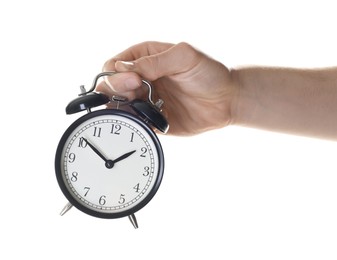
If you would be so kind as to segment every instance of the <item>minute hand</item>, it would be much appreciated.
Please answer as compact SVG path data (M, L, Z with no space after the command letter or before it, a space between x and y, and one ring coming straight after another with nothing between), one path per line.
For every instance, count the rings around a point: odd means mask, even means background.
M107 163L108 159L106 159L104 155L95 147L90 143L88 141L86 138L82 137L82 138L89 146L98 156L104 160L105 163L106 161Z
M135 150L132 151L127 153L126 153L119 157L114 160L113 159L113 163L116 163L124 159L125 159L131 155L135 152L137 151Z

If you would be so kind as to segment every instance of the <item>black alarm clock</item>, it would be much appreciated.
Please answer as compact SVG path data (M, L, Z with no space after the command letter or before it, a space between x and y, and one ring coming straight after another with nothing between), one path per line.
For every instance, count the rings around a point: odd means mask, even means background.
M164 170L164 156L162 146L153 128L157 129L163 133L167 132L169 126L167 121L161 112L162 99L154 103L151 96L152 86L148 81L142 80L144 86L148 87L149 95L146 101L138 99L131 101L116 96L111 99L103 93L94 92L99 77L114 75L117 72L103 72L96 76L93 84L90 90L86 92L83 85L81 94L66 106L66 113L71 114L86 110L87 113L72 123L64 133L59 142L56 153L55 162L55 170L58 183L63 193L69 202L62 211L61 215L65 214L72 206L89 215L101 218L118 218L128 216L134 227L138 228L135 213L149 203L156 193L162 181ZM110 103L116 103L116 109L101 109L92 111L93 108Z

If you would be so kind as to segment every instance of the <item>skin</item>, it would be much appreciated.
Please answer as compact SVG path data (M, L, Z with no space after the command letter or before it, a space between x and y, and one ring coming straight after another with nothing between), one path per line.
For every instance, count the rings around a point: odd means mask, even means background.
M147 89L142 86L141 79L150 80L154 86L154 102L159 97L164 100L163 111L171 125L168 134L183 136L198 134L209 130L221 128L230 125L237 125L326 139L337 140L337 68L303 69L260 67L246 67L230 69L185 42L175 44L156 42L143 42L129 48L107 61L102 70L122 72L108 78L97 86L97 90L111 96L115 94L133 99L138 98L146 98Z

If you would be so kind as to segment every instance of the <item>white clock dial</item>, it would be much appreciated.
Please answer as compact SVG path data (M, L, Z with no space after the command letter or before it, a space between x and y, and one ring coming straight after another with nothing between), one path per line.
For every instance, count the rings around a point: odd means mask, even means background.
M65 189L82 209L88 209L91 213L96 212L100 214L122 214L136 208L142 207L151 199L158 188L162 177L163 159L160 144L151 130L133 118L122 114L105 113L101 112L97 115L89 116L68 130L60 155L60 170Z

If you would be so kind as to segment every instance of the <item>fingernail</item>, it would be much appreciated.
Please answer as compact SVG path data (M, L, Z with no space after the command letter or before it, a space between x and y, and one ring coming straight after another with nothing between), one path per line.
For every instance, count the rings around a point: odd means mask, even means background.
M134 66L134 62L128 61L118 61L115 63L115 67L117 71L126 71L133 70Z

